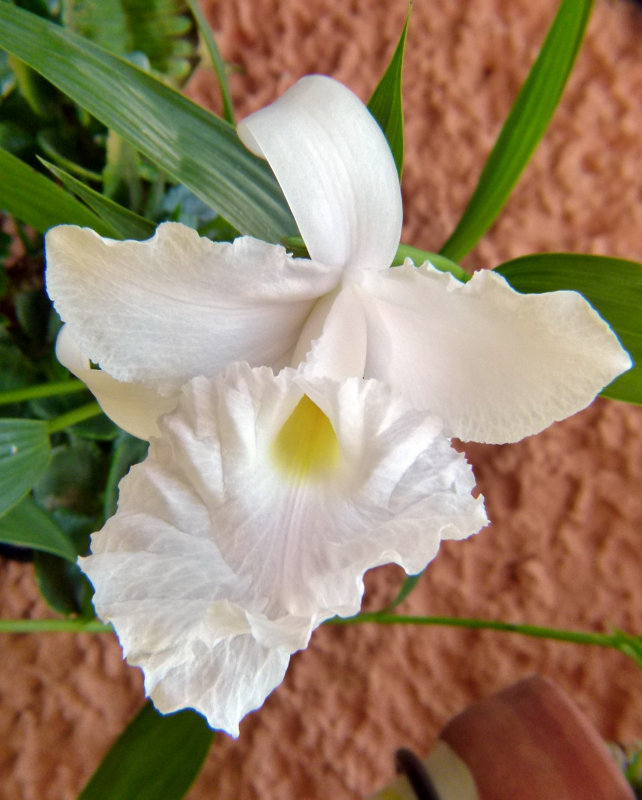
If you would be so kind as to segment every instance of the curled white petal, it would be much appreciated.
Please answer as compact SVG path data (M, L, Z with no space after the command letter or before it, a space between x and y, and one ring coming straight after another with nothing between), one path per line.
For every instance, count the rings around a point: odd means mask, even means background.
M253 365L283 366L288 363L302 326L316 299L334 288L340 278L340 270L289 257L283 248L243 236L232 243L215 243L178 223L163 223L152 238L144 242L106 240L89 229L61 225L49 231L46 238L48 292L77 345L86 356L119 381L140 383L166 395L178 390L191 376L216 374L232 361L242 359Z
M326 76L312 75L301 79L275 102L244 119L238 126L238 133L245 145L256 154L267 159L279 182L312 258L324 263L354 268L375 269L387 268L391 263L399 243L402 219L402 207L399 181L391 151L379 126L362 102L345 86Z
M289 369L274 377L271 371L233 364L224 377L194 379L185 387L176 410L160 420L161 438L151 441L148 458L122 481L118 511L92 539L92 554L80 562L96 589L94 603L100 618L113 622L129 662L143 667L148 692L164 711L193 706L207 717L211 726L236 733L240 717L260 704L281 678L290 654L305 646L313 629L330 616L355 614L360 605L365 570L392 561L413 573L420 572L435 555L442 538L461 538L478 531L486 522L482 499L471 496L475 481L465 459L451 448L436 419L413 409L377 382L355 379L339 384L330 380L309 380ZM275 455L275 441L305 394L328 419L341 455L331 472L299 478L283 469Z
M56 342L56 355L59 361L77 377L84 382L96 398L106 415L124 430L139 438L148 440L152 436L158 434L157 420L161 415L170 411L176 406L178 393L162 396L153 390L138 383L118 381L106 372L99 369L92 369L89 360L82 352L71 336L68 326L64 325L59 332Z
M409 261L404 266L376 274L364 274L361 287L368 328L366 376L380 379L406 395L418 408L427 408L445 420L449 434L463 439L491 443L512 442L532 434L586 407L607 384L631 366L631 360L608 325L580 294L568 290L539 294L519 294L500 275L487 270L477 271L465 285L428 264L416 269Z

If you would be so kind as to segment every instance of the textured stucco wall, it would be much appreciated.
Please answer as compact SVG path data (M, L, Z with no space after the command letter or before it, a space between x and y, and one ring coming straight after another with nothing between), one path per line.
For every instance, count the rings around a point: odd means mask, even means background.
M392 751L402 744L426 753L443 723L467 704L537 670L568 690L605 736L626 741L642 737L641 676L634 664L618 653L484 632L363 626L317 630L307 651L294 657L284 684L243 724L238 742L220 736L189 799L358 798L392 776ZM642 491L642 409L600 400L589 409L537 436L511 446L466 446L494 524L472 540L446 544L403 609L409 612L498 618L571 628L642 630ZM622 0L598 0L584 48L549 132L500 219L466 263L486 267L527 252L561 250L607 254L642 260L642 61L642 12ZM416 0L409 34L405 78L407 158L404 176L405 242L437 250L453 227L557 5L555 0L472 0L466 3ZM30 800L73 799L115 736L142 701L140 677L121 662L118 644L108 636L1 637L0 643L0 796ZM205 3L225 58L240 67L231 84L241 114L272 100L304 73L333 74L366 100L393 51L407 9L403 0L388 4L362 0L243 0ZM0 565L0 612L4 617L46 614L35 592L29 566ZM369 574L367 606L376 607L392 596L401 577L397 568L384 568ZM191 92L205 104L218 105L214 77L205 71L192 82Z

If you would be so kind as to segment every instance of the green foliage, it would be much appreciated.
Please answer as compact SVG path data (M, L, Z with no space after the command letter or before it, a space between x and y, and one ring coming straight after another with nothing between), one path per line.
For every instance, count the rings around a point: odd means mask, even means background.
M185 0L62 0L62 20L65 27L94 42L114 54L131 58L144 57L142 65L160 75L182 82L187 79L197 59L196 38L193 34L191 18L186 14L187 6Z
M160 716L148 702L117 740L77 800L123 800L130 797L139 800L180 800L184 796L200 769L214 737L214 733L201 716L190 710L184 711L167 716Z
M51 344L52 340L48 339L51 304L45 292L41 289L22 291L15 296L14 305L16 314L22 333L26 338L34 351L38 351L43 345Z
M43 155L67 172L82 179L102 182L102 167L106 160L106 194L117 199L124 185L129 191L135 190L139 201L142 196L142 187L136 171L136 154L126 141L117 149L104 146L117 137L114 132L106 133L105 129L18 56L1 52L0 60L0 147L39 170L37 158ZM148 71L152 71L163 80L184 81L197 61L197 38L185 0L63 0L61 13L64 24L112 52L132 59ZM59 5L42 2L19 2L19 7L53 23L60 23ZM130 208L139 209L140 202L131 202ZM15 214L13 205L6 209Z
M62 394L48 397L33 399L29 404L29 410L32 415L47 421L51 424L55 420L80 409L87 408L88 404L88 393L70 393L66 395ZM90 440L107 441L113 440L118 434L119 428L102 414L74 422L73 435Z
M152 236L155 229L154 223L147 219L131 211L127 207L120 205L102 194L96 191L68 173L46 161L42 160L43 164L59 179L64 186L92 209L98 216L118 234L117 238L126 238L142 240Z
M623 653L631 658L637 663L638 667L642 670L642 636L630 634L624 631L616 629L612 632L615 640L615 646Z
M120 481L128 472L131 466L143 460L147 453L148 443L121 431L114 445L105 488L103 504L103 515L106 520L116 512L118 496L118 485Z
M9 57L6 52L0 51L0 99L6 97L11 92L14 87L16 82L14 73L9 64Z
M404 54L411 9L411 5L398 43L390 63L368 103L368 107L384 132L393 154L399 178L402 174L404 154L404 125L402 95L402 75Z
M89 209L53 182L4 149L0 148L0 173L2 177L0 184L0 208L4 210L43 233L53 226L60 224L75 224L93 228L103 236L117 236L117 232ZM3 8L0 4L0 15Z
M501 210L547 127L558 103L580 47L594 0L563 0L540 52L504 124L485 165L476 188L454 232L441 249L442 254L458 262L470 251L491 225Z
M50 511L61 508L69 509L96 518L102 508L101 495L106 475L106 456L96 442L86 441L70 435L67 442L53 448L48 468L34 487L34 496L42 507Z
M135 149L120 136L113 131L108 131L106 146L106 159L103 171L103 193L106 197L122 203L135 212L142 208L143 188L139 170L139 157Z
M240 142L232 126L198 106L140 69L66 30L0 2L0 46L22 59L176 180L183 184L240 231L268 241L278 241L281 236L296 233L296 227L281 191L266 164L249 153Z
M26 547L53 554L74 563L76 556L76 551L71 541L48 514L41 509L31 497L28 496L0 518L0 542L21 547Z
M207 50L219 84L223 106L223 119L235 126L235 115L226 73L226 68L215 39L208 23L200 7L198 0L186 0L195 20L200 34Z
M39 420L19 419L0 419L0 515L5 513L22 499L45 471L49 462L50 452L49 440L45 423Z
M95 168L101 157L100 135L102 127L79 109L50 83L15 55L2 52L0 56L0 146L38 170L37 156L42 154L71 171L86 176L95 173ZM57 3L34 2L22 0L16 5L46 20L57 22Z
M422 576L423 572L415 575L409 575L404 578L401 586L397 594L394 598L382 611L391 611L397 608L414 589Z
M93 590L90 583L76 564L46 553L36 552L34 556L34 574L38 588L42 596L53 611L65 615L76 615L86 619L92 619L94 615L91 599L93 595Z
M395 255L393 262L393 266L397 266L403 264L406 258L410 258L415 266L420 266L428 261L434 267L442 271L449 272L457 279L462 282L467 282L472 277L466 271L453 261L441 254L425 251L406 245L400 244Z
M8 341L0 341L0 363L2 367L0 371L0 393L25 387L34 383L37 375L37 371L33 364L13 342ZM9 405L3 404L2 411L3 416L12 417L19 415L20 407L16 404Z
M642 264L621 259L589 255L562 253L525 256L505 263L495 270L505 277L514 288L521 292L543 292L565 289L579 291L611 326L634 361L634 366L602 391L604 396L642 405Z
M53 117L56 112L55 100L52 96L51 87L40 75L18 58L9 56L9 64L15 76L16 82L21 94L33 112L39 117L46 119Z

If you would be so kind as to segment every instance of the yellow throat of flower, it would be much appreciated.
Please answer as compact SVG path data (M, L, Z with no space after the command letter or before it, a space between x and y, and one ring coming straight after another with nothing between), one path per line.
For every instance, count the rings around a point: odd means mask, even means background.
M333 471L338 465L340 458L340 446L335 432L329 419L324 413L307 395L303 396L272 442L272 455L280 472L290 479L297 481L305 479L322 477Z

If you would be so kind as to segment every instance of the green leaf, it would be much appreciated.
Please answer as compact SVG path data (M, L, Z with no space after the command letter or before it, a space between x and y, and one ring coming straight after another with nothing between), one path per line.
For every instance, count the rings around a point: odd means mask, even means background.
M621 652L633 659L642 671L642 636L630 634L614 628L613 633L616 645Z
M386 611L391 611L398 607L414 589L424 573L420 573L413 575L409 575L405 577L397 594L394 598L383 610Z
M49 515L41 508L35 502L31 497L27 496L18 504L0 518L0 541L6 544L29 548L50 553L72 562L76 559L76 551L71 541Z
M56 128L52 127L44 128L38 131L36 139L39 150L47 157L57 164L61 169L65 169L82 179L98 182L102 182L102 174L77 163L80 152L84 153L85 158L91 155L84 150L97 148L96 140L92 141L93 148L87 148L75 129L66 124ZM96 138L101 142L104 135L102 131ZM104 158L104 151L100 153L100 164ZM95 163L96 152L94 150L92 161ZM68 103L67 98L60 94L64 102Z
M154 223L107 198L58 167L44 160L40 159L45 166L72 192L88 205L91 209L118 233L120 237L141 240L149 238L153 235L155 228Z
M16 84L15 76L10 66L8 53L0 52L0 100L4 100L13 90Z
M115 54L124 56L144 52L152 69L160 74L180 80L186 80L197 57L195 36L190 36L193 22L185 15L186 5L184 0L63 0L63 22L66 27Z
M21 292L15 297L15 311L21 330L35 351L41 349L46 342L48 332L49 318L51 311L51 302L43 289L34 289Z
M32 416L51 422L73 412L87 407L90 394L75 393L61 394L33 398L29 405ZM106 441L113 440L118 434L120 430L112 421L103 414L92 415L87 419L73 421L73 434L85 439Z
M634 366L604 389L601 394L608 397L642 405L642 264L626 260L592 255L561 253L525 256L505 263L497 267L495 271L503 275L516 290L527 293L553 291L561 289L576 290L582 294L611 326L634 361Z
M91 602L93 595L93 588L84 574L76 564L46 553L36 552L34 556L34 575L39 590L42 596L53 611L66 615L77 615L87 619L92 619L94 614Z
M408 245L400 244L393 260L392 266L397 266L403 264L406 258L410 258L415 266L421 266L428 260L435 268L445 272L449 272L457 279L462 282L467 282L472 276L456 263L441 254L434 253L418 249Z
M148 442L141 440L122 431L118 438L115 442L105 488L103 506L103 515L106 520L116 512L118 496L118 486L120 481L134 464L138 463L146 457L148 448Z
M14 122L8 120L6 121L0 120L0 147L8 151L17 156L22 156L23 153L33 147L34 137Z
M410 5L402 33L390 63L368 103L368 108L381 127L391 148L399 177L402 173L404 156L404 127L402 93L402 74L404 53L410 16L412 5Z
M73 435L90 441L103 442L113 441L118 435L121 429L114 423L103 413L73 424Z
M0 46L17 55L107 126L114 130L161 168L212 207L240 231L274 243L282 236L296 233L296 227L284 197L267 164L249 153L240 142L233 127L126 61L67 31L0 1Z
M43 597L52 610L65 615L78 615L86 619L91 619L95 617L92 604L93 588L84 574L76 564L46 553L36 552L34 556L34 575L39 589ZM88 516L66 508L57 508L51 512L51 516L72 543L77 554L86 554L89 548L89 535L100 528L101 521L97 517Z
M200 7L198 0L186 0L196 21L200 33L207 49L220 89L223 107L223 118L231 124L235 126L235 115L226 73L226 67L211 29Z
M148 702L119 737L77 800L122 800L129 798L140 800L181 800L198 773L210 747L214 734L202 717L190 710L162 717Z
M12 239L10 235L0 230L0 264L8 256Z
M0 419L0 516L22 499L45 471L49 461L50 449L46 423L36 420L12 419Z
M18 58L10 56L9 63L14 73L21 94L36 115L45 119L53 117L56 111L55 102L55 93L52 89L51 85Z
M5 150L0 147L0 209L4 210L42 233L56 225L68 223L92 228L104 236L115 236L117 232L71 195L54 183ZM5 8L4 4L0 2L0 21ZM7 6L8 10L18 10L11 7Z
M85 441L74 436L69 443L54 448L51 452L51 459L47 469L34 486L34 496L41 506L50 511L63 507L87 515L95 515L100 512L102 499L100 495L107 468L107 459L98 445L90 441Z
M455 261L460 261L475 245L492 224L499 213L547 127L560 98L580 47L594 0L563 0L539 54L504 124L481 174L478 184L454 232L441 249L442 253Z
M12 342L0 342L0 363L2 367L0 371L0 394L13 390L23 388L37 382L37 371L21 351ZM19 409L18 405L9 407L5 406L2 413L6 416L15 416Z
M116 202L121 202L134 211L141 210L143 195L143 185L139 173L140 156L130 143L112 130L108 132L106 144L106 160L102 175L103 179L103 193L108 197Z

